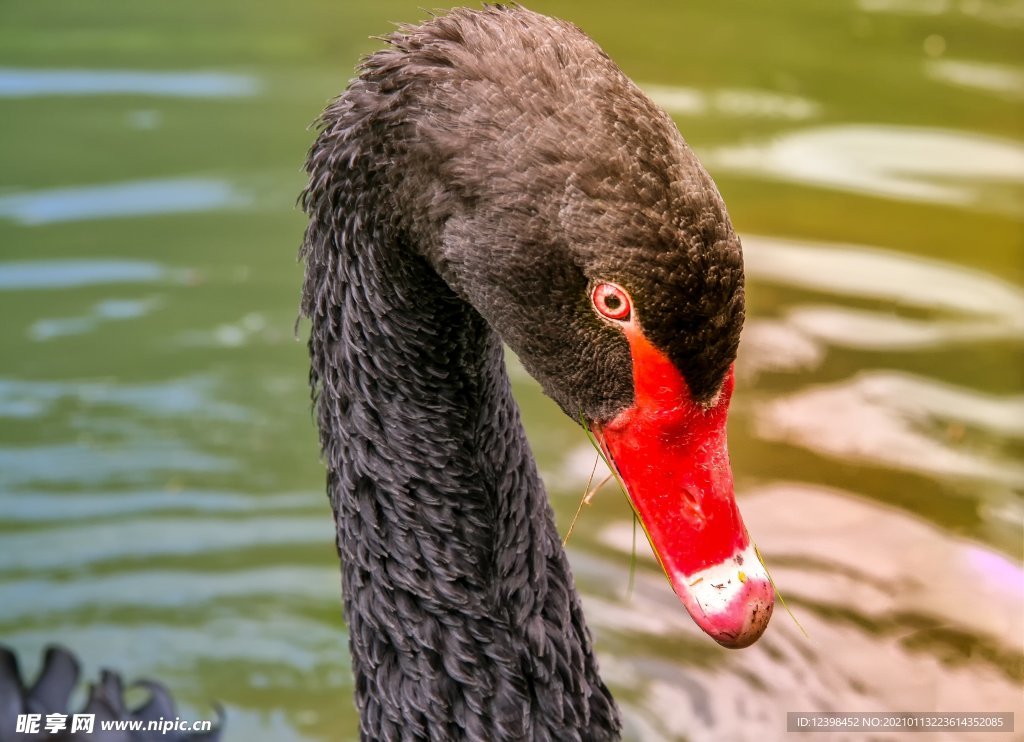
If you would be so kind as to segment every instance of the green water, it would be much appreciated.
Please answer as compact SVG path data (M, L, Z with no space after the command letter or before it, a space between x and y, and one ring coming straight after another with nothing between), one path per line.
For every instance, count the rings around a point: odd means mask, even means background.
M627 595L632 534L627 504L610 486L583 512L569 549L606 678L622 703L631 739L763 740L784 739L786 710L1023 711L1024 573L1021 566L1024 471L1024 208L1024 4L1019 0L901 0L536 3L532 8L578 22L670 112L716 178L745 242L750 305L729 435L740 506L807 638L780 609L760 643L739 653L718 648L691 624L642 543L634 591ZM392 21L421 19L420 2L182 0L148 3L5 0L0 18L0 640L14 646L31 672L45 643L58 640L79 653L90 676L103 666L164 680L182 701L185 716L208 718L212 699L225 705L229 740L351 740L356 731L330 515L307 401L305 348L293 337L301 270L294 260L304 220L294 207L311 121ZM513 366L524 415L564 533L594 462L583 434Z

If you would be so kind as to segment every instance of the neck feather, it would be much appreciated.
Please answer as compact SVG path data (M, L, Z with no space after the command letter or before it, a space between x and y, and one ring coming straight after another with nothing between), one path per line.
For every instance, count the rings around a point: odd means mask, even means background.
M567 560L512 397L498 337L469 305L458 299L393 226L359 216L358 204L344 187L327 200L307 192L306 206L313 216L303 250L306 266L303 311L311 320L311 375L342 565L346 615L363 739L603 740L617 738L619 723L614 701L600 679Z

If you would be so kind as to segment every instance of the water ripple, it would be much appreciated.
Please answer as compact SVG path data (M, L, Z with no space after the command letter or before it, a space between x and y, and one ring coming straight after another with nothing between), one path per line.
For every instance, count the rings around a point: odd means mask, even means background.
M64 485L91 486L113 483L137 483L151 481L154 476L163 476L183 472L224 472L234 468L233 461L193 450L174 441L151 436L143 443L122 443L115 446L95 446L82 443L73 443L25 447L0 448L0 490L31 485Z
M704 162L712 166L772 179L886 198L970 207L1017 214L1020 210L1019 199L1013 188L1024 184L1024 146L1015 141L965 132L936 129L878 125L842 125L792 131L765 142L722 147L709 153Z
M146 180L16 193L0 196L0 218L7 218L27 227L54 223L179 213L212 211L245 206L251 200L228 181L210 178L176 178L170 179Z
M963 344L1024 338L1024 293L1016 286L992 275L951 263L867 246L797 241L753 235L744 237L745 268L752 282L793 287L820 293L825 303L782 304L779 317L753 317L746 325L738 359L738 371L749 378L765 371L804 371L816 368L826 359L826 344L859 350L902 353L948 348ZM846 298L884 303L878 310L841 306ZM904 317L891 311L895 308L907 308L928 315L924 317Z
M216 517L205 516L201 521L191 517L162 517L155 520L142 517L131 520L51 528L4 535L5 569L35 571L88 566L122 560L128 562L144 558L216 553L221 551L281 544L307 544L317 539L326 544L332 541L333 525L328 517L316 516L301 517L276 515L262 518Z
M32 339L41 343L62 337L86 334L93 331L106 322L138 319L150 313L159 304L158 300L151 298L135 300L119 299L109 299L98 303L89 309L85 315L69 317L39 319L28 328L28 335Z
M132 95L170 97L199 98L248 97L260 93L261 83L253 76L219 72L187 72L123 70L45 69L0 68L0 98L16 98L56 96Z
M958 320L921 320L898 317L890 313L861 310L825 305L810 305L794 308L786 314L785 323L808 337L843 347L876 351L905 352L936 348L946 348L954 344L964 344L1024 337L1024 327L1010 326L989 320L962 321Z
M1024 98L1024 71L1016 67L975 61L944 59L929 61L925 69L928 75L939 81L958 86L996 93L1015 99Z
M639 545L643 564L627 606L594 590L585 591L584 608L602 647L619 642L630 649L600 656L602 669L634 691L622 700L627 723L640 731L640 740L686 738L698 742L776 739L788 709L898 711L907 709L1021 711L1019 638L1024 630L1024 572L1018 564L989 549L947 533L929 523L851 493L804 484L780 483L745 493L741 503L745 519L772 567L775 581L807 631L806 638L780 607L763 639L741 653L707 648L702 659L699 630L684 615L665 583L646 543ZM578 581L627 584L626 569L594 557L581 559L572 554ZM602 543L628 555L633 544L631 524L622 521L601 531ZM863 735L843 736L841 730L827 738L863 741ZM691 657L685 670L678 666L678 656Z
M787 396L779 396L761 407L757 420L758 433L765 438L801 446L830 456L935 475L977 478L1000 482L1012 487L1024 486L1024 465L981 451L973 451L963 445L953 446L939 439L929 428L954 422L1005 437L1024 437L1024 397L990 395L905 373L867 370L839 383L810 387Z
M753 235L744 237L744 260L747 274L756 280L809 289L832 295L890 301L898 305L978 315L1016 327L1024 327L1024 293L1016 286L987 273L949 262L860 245L797 241Z
M213 390L214 379L196 376L144 384L80 381L72 382L27 380L0 377L0 417L28 418L45 416L57 406L70 400L86 407L101 407L110 406L126 408L136 412L163 417L190 417L200 416L242 421L250 417L245 408L216 400Z
M212 513L244 513L251 516L260 513L273 513L317 506L323 502L322 496L302 493L257 496L247 493L173 489L169 490L64 494L21 491L0 491L0 505L6 523L58 523L89 518L119 517L146 512L156 517L170 511L187 511L205 516Z
M275 566L249 570L209 573L161 569L145 570L143 580L137 572L98 576L70 583L60 580L33 579L15 580L0 585L0 618L7 621L29 618L40 619L49 614L58 615L86 608L118 611L129 609L154 610L178 609L224 600L257 600L269 597L320 603L337 591L338 569L331 567Z
M689 116L713 114L743 118L768 118L798 120L813 118L820 113L821 108L818 103L802 97L777 93L773 91L752 89L721 89L713 91L702 91L695 88L663 85L643 84L642 88L655 102L670 114Z
M94 285L125 283L146 283L159 281L165 277L166 269L157 263L131 260L53 260L0 262L0 291L70 288Z

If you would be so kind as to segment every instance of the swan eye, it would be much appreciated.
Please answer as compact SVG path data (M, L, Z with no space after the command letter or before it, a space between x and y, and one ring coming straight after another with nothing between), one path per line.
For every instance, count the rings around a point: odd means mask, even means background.
M631 300L626 291L617 285L609 283L599 283L594 287L591 298L594 306L600 315L611 320L622 321L629 320L631 313Z

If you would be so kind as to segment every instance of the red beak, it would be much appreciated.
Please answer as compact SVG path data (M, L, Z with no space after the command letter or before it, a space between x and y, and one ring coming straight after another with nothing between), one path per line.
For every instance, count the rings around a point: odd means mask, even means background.
M685 380L666 355L653 346L634 322L624 327L631 349L635 390L634 405L609 422L591 427L610 464L617 472L653 548L674 589L697 624L724 647L739 648L752 644L764 633L773 609L774 591L766 571L754 549L736 504L726 438L726 418L734 382L731 368L717 399L707 406L693 402Z

